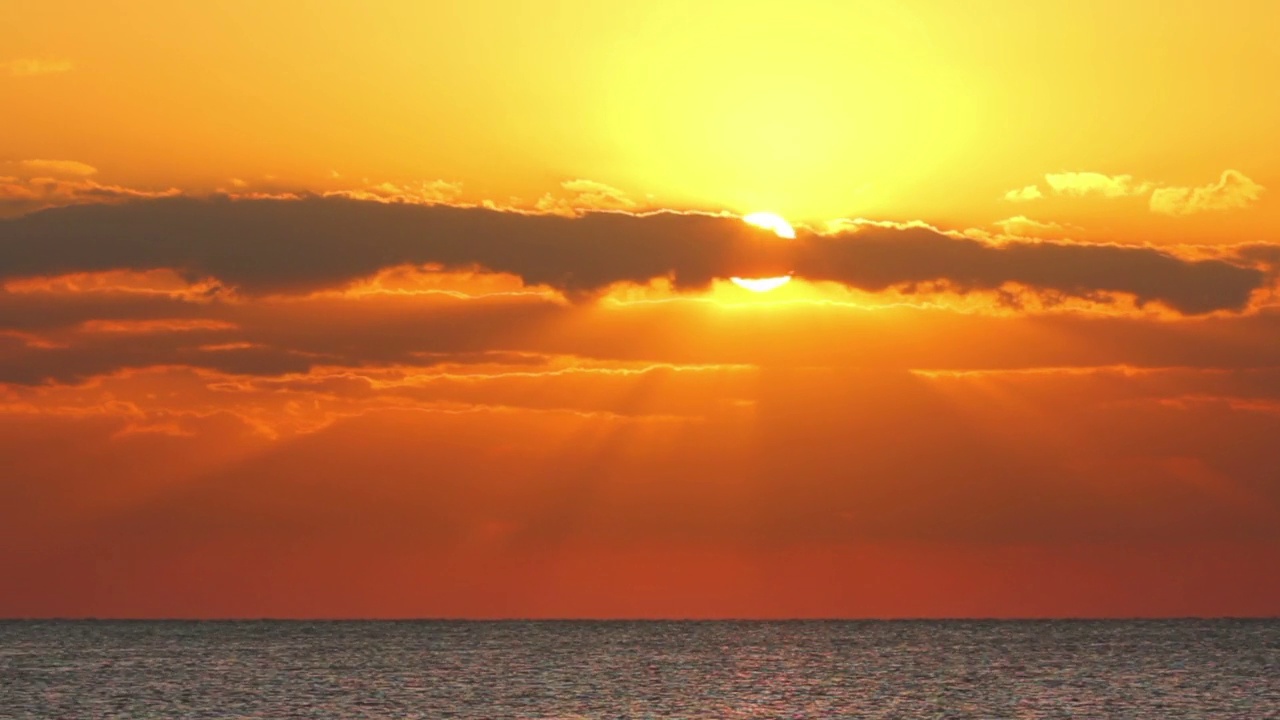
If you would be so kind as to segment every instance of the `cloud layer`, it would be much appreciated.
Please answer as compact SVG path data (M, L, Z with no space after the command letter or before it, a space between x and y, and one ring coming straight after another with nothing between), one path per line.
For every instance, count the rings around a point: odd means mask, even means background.
M1145 194L1151 190L1152 184L1148 182L1138 182L1130 175L1120 175L1112 176L1095 172L1066 172L1045 174L1045 181L1056 194L1082 197L1080 196L1097 195L1109 198L1122 197Z
M117 204L57 208L0 222L0 279L118 270L172 269L190 280L212 279L248 295L300 293L341 286L393 266L408 265L512 274L530 286L547 286L572 297L585 297L617 284L669 279L677 290L695 290L731 276L770 276L792 271L801 277L871 291L936 284L951 291L996 290L1011 284L1058 296L1095 299L1114 293L1132 296L1140 304L1156 301L1184 314L1243 310L1268 280L1265 271L1242 262L1186 257L1152 247L1040 242L994 243L956 236L918 225L861 224L833 234L800 233L795 241L782 241L733 217L688 213L590 212L577 217L506 212L482 208L371 202L338 197L285 200L174 197Z
M1259 200L1265 188L1238 170L1229 169L1224 171L1217 182L1195 187L1177 186L1165 186L1149 181L1138 181L1131 174L1111 175L1095 172L1076 172L1050 173L1043 177L1053 195L1081 198L1090 196L1110 199L1145 196L1149 195L1149 207L1152 212L1169 215L1186 215L1203 212L1243 209L1252 205ZM1003 198L1010 202L1028 202L1046 197L1037 185L1029 185L1022 188L1008 191Z
M1198 187L1175 187L1159 188L1153 191L1150 200L1150 208L1154 212L1172 215L1183 215L1201 212L1238 209L1248 207L1260 198L1264 188L1240 172L1233 170L1226 170L1217 182Z
M48 173L58 175L68 175L80 177L87 177L97 173L97 168L82 162L70 160L36 159L22 160L19 164L28 171L36 173Z

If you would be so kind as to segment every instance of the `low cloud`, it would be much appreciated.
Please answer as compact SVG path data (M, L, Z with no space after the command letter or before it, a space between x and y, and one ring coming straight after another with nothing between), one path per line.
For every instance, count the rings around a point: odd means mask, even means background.
M1247 208L1258 200L1265 188L1237 170L1229 169L1224 171L1217 182L1197 187L1172 186L1164 187L1149 181L1136 181L1132 175L1110 175L1094 172L1069 172L1044 175L1046 183L1053 194L1074 197L1124 198L1150 195L1149 206L1152 212L1169 215L1184 215L1202 212ZM1043 198L1044 194L1037 185L1028 185L1020 189L1007 191L1003 199L1012 202L1026 202Z
M1043 195L1037 185L1032 184L1016 190L1010 190L1004 195L1004 199L1011 202L1025 202L1043 198Z
M241 375L268 376L358 368L411 367L502 354L569 357L612 363L786 366L847 365L870 368L951 369L1096 366L1240 368L1280 367L1280 317L1275 308L1178 320L1135 313L1118 302L1111 313L1101 301L1080 303L1087 312L1040 312L1054 302L1052 291L1039 290L1033 298L1004 290L974 294L977 311L967 311L956 299L929 294L927 283L920 286L917 304L897 290L871 306L826 301L747 304L733 308L731 322L723 307L695 298L633 303L616 302L568 304L549 294L493 292L472 285L474 294L326 292L303 296L244 298L229 292L168 288L168 282L152 273L150 290L130 286L117 272L109 286L80 278L0 283L0 401L4 385L78 384L131 369L178 366ZM474 277L463 273L449 276L455 288L467 287ZM825 297L839 296L827 287Z
M992 223L1006 235L1018 237L1037 238L1061 238L1066 231L1066 227L1058 223L1047 221L1039 221L1023 215L1019 215Z
M558 197L548 193L541 198L536 205L536 209L543 212L555 212L565 214L572 214L585 210L635 210L639 205L622 191L603 183L585 179L576 179L561 183L561 188L568 193L569 197Z
M1262 186L1237 170L1225 170L1217 182L1198 187L1169 187L1155 189L1150 198L1150 208L1153 212L1171 215L1184 215L1202 212L1238 209L1248 207L1258 200L1264 190Z
M361 188L330 191L323 195L330 197L344 197L350 199L419 204L431 204L456 203L462 194L462 183L438 179L431 181L423 181L397 184L390 182L371 184L367 183ZM244 181L232 178L232 186L242 189L248 185Z
M1145 195L1155 187L1153 183L1136 181L1132 175L1111 175L1095 172L1065 172L1045 174L1044 178L1049 192L1057 196L1117 198ZM1032 184L1005 193L1004 200L1011 202L1028 202L1041 199L1046 196L1038 185Z
M928 228L910 227L903 229L870 226L852 235L809 236L802 245L795 267L796 274L809 279L834 281L864 290L879 291L896 287L942 283L952 291L997 290L1010 283L1069 297L1093 298L1106 293L1122 293L1134 296L1139 304L1158 301L1183 314L1202 314L1218 310L1245 310L1253 292L1267 284L1263 271L1213 259L1188 259L1151 247L1052 242L1013 242L997 245L978 240L950 236Z
M123 203L59 208L0 222L0 279L117 270L172 269L191 281L212 278L247 295L291 294L340 287L389 267L430 264L446 271L484 271L517 275L525 285L551 287L570 297L584 298L616 284L669 280L677 291L700 290L719 278L774 275L792 271L801 278L834 282L870 292L935 284L957 292L997 290L1009 283L1056 295L1091 299L1108 292L1132 295L1138 303L1159 302L1183 314L1245 310L1253 293L1268 283L1265 271L1222 259L1186 257L1153 247L1051 242L992 242L950 235L926 226L864 223L828 235L802 231L795 241L783 241L734 217L691 213L589 212L576 217L499 211L484 208L355 201L347 198L308 197L297 200L234 200L221 196L210 199L175 197Z
M62 179L50 177L41 177L26 179L15 177L0 177L0 217L21 215L39 210L79 204L107 204L133 200L175 196L181 193L178 189L150 190L100 183L82 176L72 179Z
M67 175L81 177L87 177L98 173L97 168L82 162L67 160L32 159L24 160L19 163L23 168L37 173L59 175Z
M1151 191L1153 184L1149 182L1138 182L1130 175L1110 175L1094 172L1067 172L1044 175L1046 182L1055 194L1078 197L1097 196L1113 198L1143 195Z
M148 202L57 208L0 223L0 277L125 269L172 268L190 277L214 277L249 294L305 292L335 287L397 265L435 264L446 270L483 270L518 275L527 285L545 285L571 295L592 293L622 282L644 283L657 278L670 278L678 289L702 289L718 278L785 269L768 261L769 248L780 244L771 233L726 216L664 212L655 214L595 213L572 217L436 205L358 201L344 197L310 197L298 200L251 200L172 198Z

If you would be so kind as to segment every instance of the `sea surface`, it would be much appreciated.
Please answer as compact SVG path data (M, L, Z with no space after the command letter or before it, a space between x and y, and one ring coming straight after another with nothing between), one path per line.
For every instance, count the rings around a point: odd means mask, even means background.
M1280 621L1181 621L556 622L110 622L104 621L0 622L0 718L380 718L591 719L644 718L1116 718L1166 720L1173 718L1280 718Z

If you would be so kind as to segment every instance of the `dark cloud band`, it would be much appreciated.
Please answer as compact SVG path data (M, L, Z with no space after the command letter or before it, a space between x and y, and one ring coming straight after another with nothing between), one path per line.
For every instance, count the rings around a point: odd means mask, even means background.
M480 269L517 275L527 284L551 286L571 296L585 296L617 283L669 278L681 290L698 289L721 277L771 275L793 270L799 276L872 291L937 282L955 291L992 290L1012 283L1051 294L1090 298L1113 292L1133 295L1141 303L1158 301L1186 315L1246 308L1253 292L1269 282L1264 271L1218 259L1189 259L1151 247L1035 242L996 244L948 235L928 228L870 226L835 235L800 234L796 242L781 241L734 218L694 213L591 213L575 218L459 207L394 204L316 197L293 200L200 199L177 197L110 205L66 206L0 222L0 279L102 270L172 268L191 278L213 277L248 295L301 292L337 286L393 266L433 264L448 269Z

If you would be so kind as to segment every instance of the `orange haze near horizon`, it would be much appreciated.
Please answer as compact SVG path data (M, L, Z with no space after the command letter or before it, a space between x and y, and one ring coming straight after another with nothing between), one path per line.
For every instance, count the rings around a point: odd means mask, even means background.
M14 2L0 18L0 617L1143 617L1280 615L1280 142L1276 3L1104 2L700 2L251 3ZM743 222L766 210L791 224Z

